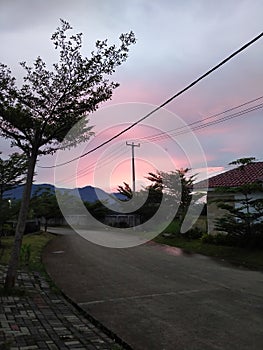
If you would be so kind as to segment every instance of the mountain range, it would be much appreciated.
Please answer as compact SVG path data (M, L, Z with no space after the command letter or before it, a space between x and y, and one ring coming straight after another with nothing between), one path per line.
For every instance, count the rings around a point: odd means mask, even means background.
M55 193L55 190L58 190L63 193L67 193L70 195L78 196L78 192L82 200L83 201L93 203L99 200L108 200L108 202L113 201L112 196L115 196L116 198L122 200L127 198L119 193L112 193L110 194L99 188L91 186L87 186L80 188L69 189L67 188L55 188L55 186L50 184L32 184L31 197L35 195L39 195L47 189L52 193ZM4 193L4 198L8 198L16 200L20 200L22 197L24 185L20 185Z

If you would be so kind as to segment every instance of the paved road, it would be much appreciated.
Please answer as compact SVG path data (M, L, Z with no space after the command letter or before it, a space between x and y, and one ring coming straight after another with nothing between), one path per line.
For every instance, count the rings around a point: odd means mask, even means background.
M263 349L263 273L236 268L199 255L185 255L178 249L151 243L129 249L115 249L102 247L91 243L75 234L58 237L49 244L44 254L44 261L48 271L60 288L90 314L101 322L136 350L200 350L220 349L224 350Z

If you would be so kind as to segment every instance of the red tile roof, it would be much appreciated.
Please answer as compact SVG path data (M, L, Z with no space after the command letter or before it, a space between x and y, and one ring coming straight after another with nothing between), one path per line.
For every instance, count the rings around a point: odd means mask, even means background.
M223 186L224 187L236 187L252 183L259 181L263 181L263 162L255 162L227 171L226 172L212 177L208 179L209 188L214 188Z

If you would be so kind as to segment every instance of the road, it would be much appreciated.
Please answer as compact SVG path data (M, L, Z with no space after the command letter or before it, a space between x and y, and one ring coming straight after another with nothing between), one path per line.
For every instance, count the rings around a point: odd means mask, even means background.
M198 255L185 255L180 249L149 243L136 247L123 249L105 248L89 242L78 235L67 232L67 235L62 235L54 239L46 248L43 259L49 273L60 288L86 311L125 341L135 350L189 350L234 349L261 350L263 345L263 273L234 267L225 263Z

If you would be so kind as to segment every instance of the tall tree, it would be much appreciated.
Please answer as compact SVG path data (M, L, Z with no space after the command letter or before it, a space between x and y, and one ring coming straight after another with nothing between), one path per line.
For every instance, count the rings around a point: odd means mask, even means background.
M5 160L1 158L0 159L0 198L2 201L4 192L8 191L21 184L25 179L25 175L27 168L27 166L26 157L17 153L13 153L13 154L9 156L9 158Z
M35 216L40 219L44 218L45 231L47 230L48 224L50 220L50 219L63 217L58 204L56 195L52 192L50 188L43 188L35 192L30 202L30 206L33 211Z
M96 50L92 52L90 59L81 55L82 39L82 33L69 36L67 32L72 28L68 22L61 20L61 24L54 33L51 39L55 47L59 52L59 61L53 64L52 70L48 70L44 61L39 56L31 67L24 62L20 63L26 72L23 86L19 89L15 83L15 79L6 65L0 63L0 134L6 138L11 139L12 145L20 148L27 156L28 168L24 192L16 230L14 245L5 282L5 288L8 289L14 286L25 224L29 206L31 190L35 166L39 156L43 155L52 154L59 149L67 149L89 139L92 133L92 127L88 126L86 117L97 109L101 103L111 98L114 88L119 87L117 83L109 81L107 77L113 73L116 67L122 64L127 58L129 46L135 42L135 38L132 32L120 36L120 46L108 46L107 41L96 41ZM64 139L67 134L75 124L82 122L78 133L70 139Z
M132 191L128 183L124 182L123 181L124 186L120 185L119 185L117 189L119 193L126 197L127 199L131 199L133 195Z
M231 194L233 198L223 202L218 199L217 204L219 208L226 210L226 213L223 217L216 219L216 230L225 232L229 235L243 239L245 243L249 242L253 234L257 234L260 232L262 238L263 206L263 188L261 180L255 182L247 183L243 185L230 188L226 188L224 187L218 188L218 192L227 193ZM228 164L233 165L237 165L240 172L240 176L242 177L242 172L246 172L246 165L250 164L256 160L253 156L246 158L240 158ZM238 194L237 197L234 195Z
M10 155L8 159L4 159L0 158L0 234L3 233L3 225L7 220L11 218L13 211L11 207L11 199L4 198L4 192L8 191L21 184L25 180L24 176L27 168L26 158L22 155L17 154L19 153L15 153Z
M105 218L105 216L111 212L104 204L104 203L98 200L92 203L88 202L84 202L84 204L87 209L93 217L101 222L103 222ZM107 203L106 201L105 204Z
M167 194L172 196L179 206L178 211L178 215L180 218L180 222L182 222L192 199L192 192L193 184L196 178L196 174L187 176L190 170L189 168L179 169L169 172L157 171L157 173L149 173L148 179L154 183L148 188L156 190L159 192L165 191Z

